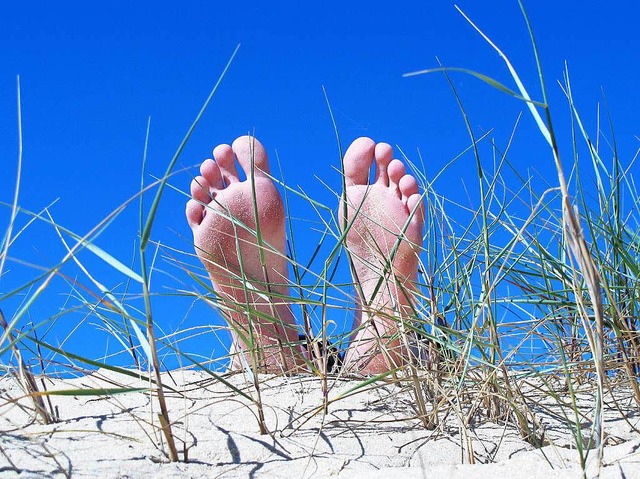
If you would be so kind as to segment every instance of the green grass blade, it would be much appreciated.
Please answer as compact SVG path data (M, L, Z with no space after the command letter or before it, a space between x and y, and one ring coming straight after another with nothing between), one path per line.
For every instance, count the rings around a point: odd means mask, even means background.
M241 45L238 44L209 95L203 105L199 113L181 142L178 148L168 166L164 176L160 182L159 187L151 207L145 224L144 229L141 233L141 251L145 250L150 237L152 227L163 192L170 175L187 142L192 134L216 92L227 72Z
M520 100L530 103L536 106L545 107L545 104L520 95L503 84L492 78L478 72L464 68L448 67L440 67L428 69L403 74L404 77L410 77L439 72L458 72L467 74L475 77L495 88L500 91Z

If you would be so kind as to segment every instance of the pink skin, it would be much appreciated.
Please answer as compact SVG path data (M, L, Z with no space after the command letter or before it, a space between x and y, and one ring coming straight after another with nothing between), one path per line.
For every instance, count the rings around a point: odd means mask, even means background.
M213 152L214 159L205 159L200 168L201 175L191 182L191 198L186 205L186 216L193 233L196 253L208 271L215 290L222 300L232 331L234 351L239 348L248 364L252 365L252 355L247 352L247 345L242 338L249 334L249 320L244 312L248 303L261 314L251 316L252 332L256 345L258 370L262 372L292 372L303 367L304 361L300 347L292 344L299 340L293 316L287 300L289 296L287 259L285 253L285 222L283 201L276 187L268 176L269 166L266 151L259 141L249 136L244 136L235 140L232 146L224 144L217 146ZM263 263L260 257L260 247L255 232L256 226L251 178L251 156L254 160L254 178L258 220L262 239ZM247 179L240 182L234 159L234 154ZM241 368L243 361L236 355L231 367L235 369ZM261 292L245 292L244 283ZM242 259L242 272L239 263L238 248Z
M373 140L363 137L354 141L345 154L344 163L346 185L347 223L353 222L347 234L346 242L354 267L354 282L361 286L358 292L356 315L350 346L345 357L345 368L368 374L379 374L406 364L406 350L399 334L402 320L410 320L412 315L413 291L415 287L424 222L424 208L416 180L413 176L406 174L404 165L400 160L392 159L392 147L385 143L375 144ZM370 169L375 162L375 181L369 186ZM339 207L340 225L344 225L343 202ZM392 258L391 271L385 272L385 262ZM393 250L404 229L404 234L394 254Z
M186 215L193 232L196 251L210 275L214 288L224 303L234 340L247 363L251 364L252 358L242 337L249 333L249 321L244 313L247 302L261 314L251 316L252 330L258 352L258 369L263 372L293 372L305 369L304 353L297 344L297 328L287 300L289 296L285 250L285 220L282 198L268 175L269 165L264 146L253 137L244 136L235 140L232 146L219 144L213 151L214 160L208 159L201 164L201 174L191 184L191 198L186 205ZM376 374L401 366L406 362L406 353L398 334L401 321L410 317L424 222L424 212L415 178L406 174L404 164L398 160L392 160L392 147L385 143L375 144L370 138L358 138L347 150L344 160L346 187L347 221L351 224L346 241L354 267L354 281L360 285L351 344L344 359L347 370ZM252 185L250 179L252 155L254 160L254 177L258 220L263 241L264 263L260 258L260 249L255 232L256 226ZM240 182L233 155L245 172L247 180ZM243 273L248 283L261 292L244 292ZM376 180L369 186L369 175L373 162L376 166ZM392 251L409 218L411 218L394 255ZM384 273L385 262L392 258L391 272ZM236 357L231 368L241 368L243 362ZM340 223L344 218L342 202L339 208ZM238 248L242 259L243 271L239 265Z

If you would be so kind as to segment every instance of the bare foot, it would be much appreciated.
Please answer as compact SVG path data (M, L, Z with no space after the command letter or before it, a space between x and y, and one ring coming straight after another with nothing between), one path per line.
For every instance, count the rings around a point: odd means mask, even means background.
M208 272L232 331L234 350L239 349L245 360L236 355L231 367L237 369L245 363L256 366L260 372L291 372L301 367L304 362L300 347L292 343L298 342L298 334L289 304L288 270L285 252L285 222L283 202L278 190L268 176L269 166L266 152L262 144L253 137L244 136L235 140L232 146L224 144L217 146L213 152L214 159L205 159L200 168L201 176L196 177L191 184L192 199L186 204L186 216L193 233L196 252ZM233 154L246 174L246 180L240 181ZM251 179L252 159L254 164L253 183Z
M359 138L352 143L344 156L347 235L346 244L353 263L354 282L359 286L356 315L351 343L345 358L345 367L369 374L383 373L406 363L406 349L400 334L403 322L411 319L414 292L424 223L424 208L415 178L405 173L405 166L399 159L392 160L392 147L385 143L376 144L370 138ZM345 224L344 203L340 202L339 213L341 227ZM375 161L375 182L369 186L370 170Z

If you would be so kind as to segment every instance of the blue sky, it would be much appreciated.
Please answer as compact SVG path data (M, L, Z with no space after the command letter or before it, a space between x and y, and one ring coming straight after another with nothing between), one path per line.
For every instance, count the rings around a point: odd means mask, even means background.
M15 178L17 150L16 76L21 78L24 157L20 205L35 212L58 198L50 211L56 222L82 235L138 190L147 117L152 117L146 181L161 175L235 47L242 45L219 91L179 160L178 169L191 167L210 155L213 146L252 131L263 141L273 161L279 157L287 184L328 205L335 201L333 194L318 178L337 191L340 186L338 150L322 87L326 89L345 146L360 135L397 145L415 162L420 150L428 177L434 175L470 143L452 92L442 75L403 78L404 73L437 66L436 56L443 65L474 69L514 87L502 62L448 1L394 2L110 2L3 2L0 8L0 201L10 202ZM567 108L558 82L568 61L574 93L588 129L595 131L597 103L604 87L623 159L629 160L638 147L640 99L637 94L640 4L631 0L606 7L602 1L525 1L538 41L554 116L561 135L568 132ZM527 31L516 1L462 1L458 5L507 53L535 99L540 99L536 70ZM471 76L452 75L477 134L493 129L492 138L504 146L523 104L496 91ZM13 246L9 256L39 265L53 267L65 252L52 227L34 223ZM172 248L190 251L189 232L183 217L185 196L170 189L163 198L152 238ZM523 171L534 169L555 186L552 160L527 113L513 145L512 161ZM95 242L128 265L133 258L137 228L137 208L129 209ZM162 299L156 308L158 325L167 331L212 321L211 312L199 306L187 316L189 301ZM433 187L453 200L469 204L462 185L474 185L474 159L469 155L458 161ZM311 221L318 218L306 202L293 200L298 256L308 258L318 240ZM69 287L60 282L34 306L33 315L43 319L54 315L68 299ZM2 294L34 277L36 271L11 261L0 284ZM71 339L74 348L97 356L109 348L101 335L80 331ZM102 283L122 292L124 278L86 256ZM156 286L175 285L177 270L158 257ZM170 183L186 192L194 168L175 176ZM18 298L0 304L8 318L17 310ZM1 207L0 226L4 231L10 210ZM51 342L63 341L64 333L49 332ZM68 273L85 281L80 271L70 267ZM571 157L566 143L565 158Z

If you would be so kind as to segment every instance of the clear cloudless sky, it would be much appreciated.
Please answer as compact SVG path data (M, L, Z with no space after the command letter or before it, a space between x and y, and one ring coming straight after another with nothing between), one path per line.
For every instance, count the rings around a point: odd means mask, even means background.
M25 0L0 3L0 202L12 201L18 153L16 78L19 74L22 100L23 162L20 206L35 212L58 200L49 210L57 224L83 235L139 190L147 118L151 116L146 183L161 175L238 43L241 47L210 106L180 158L170 185L162 201L151 239L164 245L155 260L152 287L157 293L198 288L170 259L198 264L182 252L193 251L183 213L190 178L215 145L251 131L266 145L278 177L277 157L287 184L330 206L340 185L338 147L322 87L328 95L344 146L360 135L397 145L415 162L422 162L429 178L469 145L469 138L451 89L441 74L404 78L404 73L443 65L477 70L515 89L505 65L448 1L290 2L202 1L81 2L77 1L42 2ZM637 88L640 69L639 1L524 0L538 43L558 132L568 139L569 125L566 103L559 85L567 61L578 106L591 133L595 134L597 105L605 91L623 160L630 161L638 146L640 99ZM524 105L470 76L451 74L476 133L488 132L504 148L519 113L525 111L510 159L523 172L535 170L552 185L556 185L552 160ZM460 1L459 5L511 58L534 99L541 99L537 73L526 26L516 0ZM47 332L46 340L96 358L120 348L114 339L95 332L100 322L83 311L60 317L59 328ZM13 244L9 256L35 265L53 267L66 252L53 227L36 220ZM222 324L211 310L183 298L163 298L154 306L157 325L166 333L197 325ZM94 242L127 265L133 261L138 231L138 213L136 204L128 209ZM474 158L466 154L432 186L449 199L471 205L478 200L464 195L476 183ZM309 258L318 241L318 215L308 203L291 198L297 253L301 262ZM89 296L58 279L25 319L38 323L77 303L77 296ZM126 278L86 253L80 256L100 282L122 295ZM10 260L0 281L0 292L5 293L37 276L39 270ZM16 313L29 290L0 303L8 320ZM192 341L186 348L208 357L221 348ZM86 284L91 284L79 269L71 265L62 271ZM11 209L0 205L0 231L7 226ZM79 322L86 323L67 340L65 335ZM16 225L19 231L30 218L21 214ZM566 161L570 160L570 142L563 144Z

